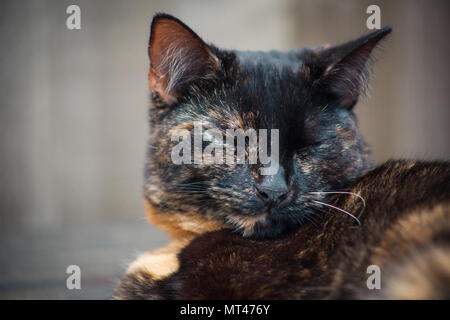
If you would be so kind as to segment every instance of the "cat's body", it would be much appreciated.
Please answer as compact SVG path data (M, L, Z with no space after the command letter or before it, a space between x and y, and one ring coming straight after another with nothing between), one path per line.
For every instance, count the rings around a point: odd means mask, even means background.
M251 298L366 298L374 294L366 289L367 267L373 264L381 267L384 291L375 291L377 297L395 298L448 296L450 267L449 232L450 167L448 163L390 162L375 169L371 154L359 131L352 109L364 88L371 52L390 29L383 29L342 45L326 48L293 50L289 52L242 52L221 50L206 44L182 22L168 15L158 15L153 19L149 49L151 64L149 79L153 102L150 112L151 136L144 194L150 220L170 233L175 240L166 247L146 253L131 264L124 279L114 294L116 298L178 299ZM263 164L173 164L174 132L194 133L198 122L218 129L225 138L228 128L279 130L279 157L276 163L279 168L273 175L262 175ZM399 284L412 282L413 293L408 296ZM356 223L365 201L367 205L361 219L361 227L355 228ZM435 290L425 290L426 285L436 286ZM249 141L246 150L249 155L252 146ZM335 193L336 189L352 193Z
M361 178L350 191L360 194L366 201L366 207L361 218L362 227L356 227L352 219L332 209L324 210L316 221L279 240L251 240L225 230L205 234L190 242L178 255L179 264L175 272L168 277L155 281L145 262L128 273L116 291L116 298L127 299L293 299L356 298L423 299L450 298L450 165L443 163L428 163L408 161L390 161ZM333 204L350 212L361 212L362 206L360 199L348 194L338 196ZM371 273L367 273L367 268L372 265L380 267L381 289L369 290L366 283Z

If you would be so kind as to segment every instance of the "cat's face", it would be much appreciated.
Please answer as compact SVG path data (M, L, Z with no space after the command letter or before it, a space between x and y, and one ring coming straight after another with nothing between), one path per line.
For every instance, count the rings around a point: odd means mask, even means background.
M150 79L153 101L150 111L151 135L146 172L145 196L160 217L175 215L197 216L214 220L247 236L262 238L274 237L320 216L321 205L312 200L325 201L319 192L345 189L348 184L374 165L369 151L359 132L356 119L352 111L364 84L365 65L373 48L389 30L380 31L340 46L327 49L303 49L286 52L250 52L224 51L207 45L187 27L175 18L160 14L153 20L149 50L151 62ZM172 157L176 142L171 139L180 130L191 135L190 142L198 132L193 128L202 124L203 140L212 140L205 131L214 127L223 137L224 148L238 141L226 141L227 129L259 130L268 128L269 144L272 130L278 129L278 142L270 147L278 149L278 158L271 161L278 169L275 174L263 175L261 169L265 167L261 162L227 163L175 164ZM200 145L191 144L192 160L196 148L203 152L210 142L203 141ZM259 145L247 139L245 148L247 157L251 149L258 151Z

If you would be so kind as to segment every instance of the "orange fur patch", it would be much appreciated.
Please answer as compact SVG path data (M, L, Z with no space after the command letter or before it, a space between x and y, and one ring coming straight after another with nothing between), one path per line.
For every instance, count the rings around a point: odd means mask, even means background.
M193 238L185 238L181 240L175 240L164 247L149 251L141 255L134 261L130 265L127 270L126 274L135 274L141 272L143 272L150 275L153 280L159 280L164 278L177 271L179 267L179 263L177 255Z
M210 218L200 216L199 214L193 213L182 213L170 212L160 213L147 201L145 201L145 206L148 218L152 223L169 233L172 237L177 239L184 238L191 238L207 232L215 231L226 228L224 224Z

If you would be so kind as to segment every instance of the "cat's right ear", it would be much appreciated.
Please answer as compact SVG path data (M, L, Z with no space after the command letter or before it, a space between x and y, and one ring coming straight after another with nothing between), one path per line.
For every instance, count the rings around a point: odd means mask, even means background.
M212 79L220 67L220 61L211 51L206 43L181 21L174 17L166 14L157 14L153 19L151 27L149 46L150 69L149 74L149 84L153 94L158 96L168 105L176 104L192 83L201 79Z

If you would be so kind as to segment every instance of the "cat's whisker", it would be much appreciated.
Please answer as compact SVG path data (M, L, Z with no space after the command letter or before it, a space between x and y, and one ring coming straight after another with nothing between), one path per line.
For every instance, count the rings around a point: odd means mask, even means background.
M360 199L362 202L363 207L357 217L359 219L364 212L366 207L366 202L364 198L360 195L352 192L344 191L318 191L316 192L308 192L311 194L345 194L352 195Z
M240 202L244 199L246 198L246 194L238 190L232 190L225 188L218 187L216 186L212 186L211 189L213 191L224 195L229 197L230 200L235 200L235 202Z
M178 186L175 188L172 189L189 189L187 188L196 189L205 189L205 187L204 186L196 185L180 185L182 186Z
M346 214L351 217L357 222L360 227L361 225L361 223L359 219L355 216L349 212L343 209L338 207L321 201L315 200L311 200L312 202L325 206L332 208L341 212L345 214Z
M307 219L310 222L317 228L319 228L319 226L316 220L314 219L313 219L312 215L308 214L303 214L303 218Z
M207 182L205 181L193 181L195 182L181 183L177 184L180 185L191 185L200 184L204 184Z
M328 107L328 104L325 105L325 106L320 109L322 110L320 111L325 112Z
M182 194L191 195L196 195L194 194L202 195L207 194L206 192L198 190L180 190L178 191L174 191L171 193L177 194L184 195Z
M206 190L206 188L198 186L179 186L181 187L173 188L171 189L173 190Z
M207 186L202 182L191 182L193 183L177 184L176 187L200 187L204 188Z
M312 223L315 227L319 228L319 223L315 220L313 215L307 212L302 211L302 208L295 205L291 205L285 208L288 212L290 218L298 223L302 225L304 224L304 220L302 219L305 219ZM301 214L298 213L301 212Z

